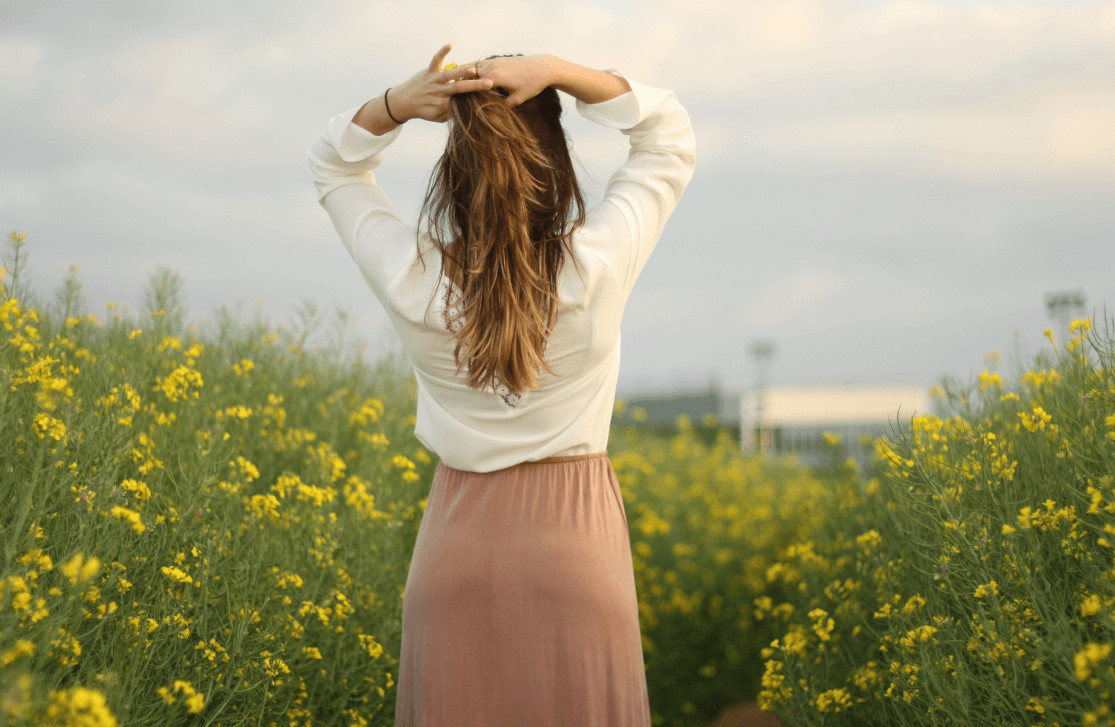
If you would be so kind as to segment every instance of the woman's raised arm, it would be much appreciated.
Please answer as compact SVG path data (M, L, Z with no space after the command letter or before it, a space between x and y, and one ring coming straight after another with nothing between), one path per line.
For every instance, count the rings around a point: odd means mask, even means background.
M552 86L585 103L591 104L610 100L631 90L627 81L610 73L590 68L549 54L529 56L502 56L475 62L480 80L491 80L496 88L508 91L508 103L517 106L536 95L548 86Z

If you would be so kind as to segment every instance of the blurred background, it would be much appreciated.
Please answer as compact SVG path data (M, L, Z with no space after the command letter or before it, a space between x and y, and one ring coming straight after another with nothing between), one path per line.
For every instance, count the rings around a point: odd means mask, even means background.
M192 317L226 306L278 320L343 310L353 345L373 357L395 346L385 315L342 246L306 174L306 150L330 120L421 69L444 41L455 45L447 60L462 63L495 53L550 53L675 91L692 116L698 143L698 171L630 298L625 318L619 391L651 418L714 413L726 423L778 415L819 432L883 413L925 411L930 387L944 376L970 380L994 362L1025 361L1045 344L1045 327L1063 331L1073 317L1103 313L1115 272L1115 2L1016 2L791 0L372 2L0 2L0 225L28 233L33 287L50 291L74 265L95 311L112 302L139 308L146 279L160 266L180 272ZM415 219L431 167L444 144L445 127L416 120L386 153L377 177L403 215ZM626 158L626 138L580 118L568 103L566 120L589 200L599 200L610 173Z

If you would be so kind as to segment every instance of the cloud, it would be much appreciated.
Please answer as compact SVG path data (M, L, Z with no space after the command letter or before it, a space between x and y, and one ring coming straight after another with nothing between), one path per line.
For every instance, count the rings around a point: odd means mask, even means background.
M1115 0L1028 3L894 1L736 0L480 0L476 3L356 1L309 5L291 0L247 0L235 3L154 4L54 2L26 6L0 32L0 132L7 143L0 164L0 220L43 242L47 252L35 254L45 281L60 281L69 262L79 262L95 284L123 299L155 262L171 263L184 273L197 310L241 296L279 301L307 298L367 311L366 334L381 338L386 319L344 253L305 176L305 150L332 116L359 104L420 69L443 41L456 44L449 60L461 62L493 53L552 53L595 68L614 67L643 82L674 89L693 117L698 140L698 173L633 295L625 322L624 377L645 375L659 367L734 370L748 339L768 334L786 337L779 374L798 381L821 375L896 378L883 370L917 366L919 378L962 362L992 330L1011 325L1040 333L1045 285L1083 286L1097 305L1115 272L1109 252L1115 217ZM416 215L430 166L444 144L444 126L411 123L377 174L404 216ZM576 116L567 100L567 124L591 199L627 155L626 139ZM817 364L818 351L836 350L844 340L857 343ZM879 343L873 326L886 328L888 343Z
M31 89L42 79L44 52L43 45L32 38L14 35L6 38L0 36L0 56L6 60L0 67L0 85L7 89Z
M680 83L699 108L709 108L701 143L715 165L730 166L757 155L796 159L883 161L937 175L962 179L1043 178L1050 174L1115 180L1115 2L961 7L903 0L875 7L859 3L781 1L741 4L706 4L690 19L678 19L693 54L684 61L691 73ZM697 42L699 26L708 30L703 42Z
M830 271L814 269L804 269L772 282L757 294L741 297L743 323L750 328L773 330L804 311L816 309L824 302L848 288L848 280L842 275Z

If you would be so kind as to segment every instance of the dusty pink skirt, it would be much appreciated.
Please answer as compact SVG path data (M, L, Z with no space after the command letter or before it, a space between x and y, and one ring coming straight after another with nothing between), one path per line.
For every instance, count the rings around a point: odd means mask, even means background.
M488 473L466 472L439 463L417 537L404 597L395 727L649 727L651 722L628 528L619 485L606 452L553 458Z

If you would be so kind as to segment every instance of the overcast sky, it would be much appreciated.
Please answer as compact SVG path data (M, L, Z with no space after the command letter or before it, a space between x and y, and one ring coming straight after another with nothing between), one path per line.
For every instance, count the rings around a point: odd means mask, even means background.
M331 118L413 75L445 41L455 44L448 60L463 63L491 53L550 53L675 91L693 119L698 146L697 172L630 298L624 321L620 393L717 381L726 389L754 382L753 341L773 342L770 384L908 383L929 386L947 375L965 378L982 372L987 351L1034 353L1044 345L1046 292L1082 289L1092 310L1115 302L1115 2L1029 2L750 0L375 2L65 2L0 0L0 226L26 232L36 284L51 292L75 264L96 314L111 300L139 308L148 276L160 264L181 273L193 317L241 300L249 315L261 299L272 321L285 321L301 301L349 310L373 353L391 344L386 316L339 240L307 176L306 150ZM445 126L415 121L386 153L377 176L401 213L415 219L432 164L444 144ZM626 137L585 121L567 106L566 122L590 200L599 200L609 173L627 157Z

